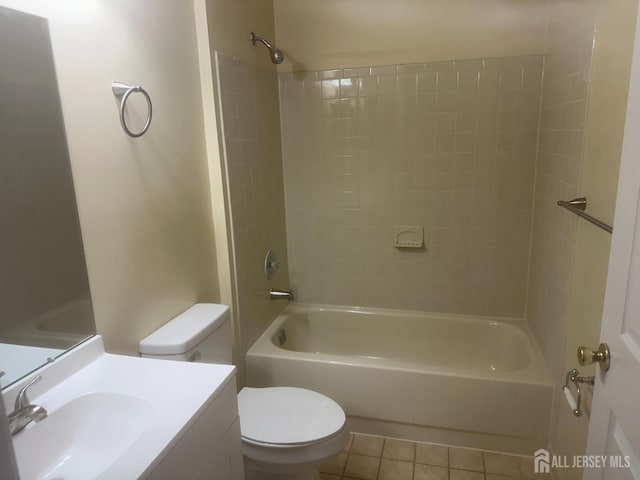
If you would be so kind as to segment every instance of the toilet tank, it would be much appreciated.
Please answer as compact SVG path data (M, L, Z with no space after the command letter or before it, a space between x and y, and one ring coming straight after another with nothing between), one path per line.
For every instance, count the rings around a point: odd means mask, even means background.
M232 339L229 307L225 305L204 303L194 305L174 318L144 339L138 344L141 357L181 361L199 362L225 364L232 364Z

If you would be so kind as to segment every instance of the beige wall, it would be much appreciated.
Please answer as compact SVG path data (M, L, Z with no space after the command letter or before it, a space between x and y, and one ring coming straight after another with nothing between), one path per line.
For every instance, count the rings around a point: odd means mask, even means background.
M239 58L246 64L272 71L276 68L271 62L266 49L262 45L253 46L249 38L251 31L270 40L275 42L274 8L272 0L206 0L209 31L212 50L220 52L228 56Z
M525 305L542 63L541 55L310 72L280 75L283 122L283 141L287 202L287 224L292 282L301 302L381 307L523 318ZM394 238L401 225L425 229L425 249L395 249Z
M276 21L277 43L288 59L278 68L282 72L410 63L534 54L543 54L547 14L547 0L494 0L488 1L466 0L396 0L392 1L372 0L274 0Z
M218 61L222 120L231 212L235 270L236 274L241 352L242 356L277 315L286 305L286 301L271 301L268 294L270 288L289 288L281 149L277 88L277 78L274 72L265 72L238 60L218 54ZM277 253L280 263L280 269L272 280L267 280L264 271L265 254L271 249Z
M139 340L197 301L218 301L208 177L205 150L193 7L191 2L68 0L54 3L43 0L1 0L3 5L40 15L49 19L71 160L98 332L103 335L109 351L136 355ZM154 103L154 117L149 133L138 139L131 139L124 134L118 120L118 106L109 86L113 80L141 84L148 90ZM146 111L139 98L130 102L131 125L139 125Z

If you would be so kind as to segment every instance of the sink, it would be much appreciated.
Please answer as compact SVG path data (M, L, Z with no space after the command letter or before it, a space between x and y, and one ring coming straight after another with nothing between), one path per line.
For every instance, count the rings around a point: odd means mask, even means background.
M5 406L13 406L19 390L37 374L42 379L28 389L30 402L45 408L49 415L38 423L32 423L12 437L20 477L25 480L125 480L151 477L158 467L223 390L234 381L235 367L228 365L197 364L109 354L104 352L102 338L98 335L54 360L30 376L2 390Z
M111 393L88 393L72 400L55 411L50 413L46 419L32 426L14 437L14 448L22 479L62 480L84 480L88 478L96 478L129 448L148 426L151 417L152 405L147 401L127 395Z

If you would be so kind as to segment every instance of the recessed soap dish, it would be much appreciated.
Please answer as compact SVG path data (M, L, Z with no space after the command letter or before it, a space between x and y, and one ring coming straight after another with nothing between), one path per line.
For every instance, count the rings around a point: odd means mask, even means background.
M424 244L424 228L421 226L395 226L395 235L394 246L397 248L422 248Z

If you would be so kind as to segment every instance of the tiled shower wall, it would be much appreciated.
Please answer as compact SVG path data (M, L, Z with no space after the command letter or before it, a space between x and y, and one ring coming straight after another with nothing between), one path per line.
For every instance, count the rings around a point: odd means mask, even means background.
M546 59L540 130L540 140L534 211L530 282L527 319L539 343L557 386L561 385L569 306L573 276L574 248L578 217L556 205L557 199L569 200L579 195L581 178L594 38L594 27L592 25L577 32L565 32L554 38Z
M270 301L267 293L270 287L288 288L287 256L281 152L277 76L275 71L262 70L216 52L216 57L219 74L218 78L224 137L224 143L233 236L233 250L237 289L237 310L236 315L239 319L240 361L244 358L244 354L266 327L284 307L286 303ZM270 249L276 250L282 266L271 283L267 281L263 269L265 253Z
M542 56L499 58L296 73L279 74L286 196L287 229L291 280L299 301L307 302L522 317L525 310L542 69ZM398 226L424 226L425 249L396 249L393 242Z
M570 200L578 195L581 173L588 92L594 32L592 27L566 39L559 40L554 49L548 53L545 70L545 86L542 103L539 156L536 186L534 223L533 228L531 284L529 298L528 320L544 351L549 365L562 365L567 310L570 293L573 252L576 229L577 216L555 205L558 199Z

